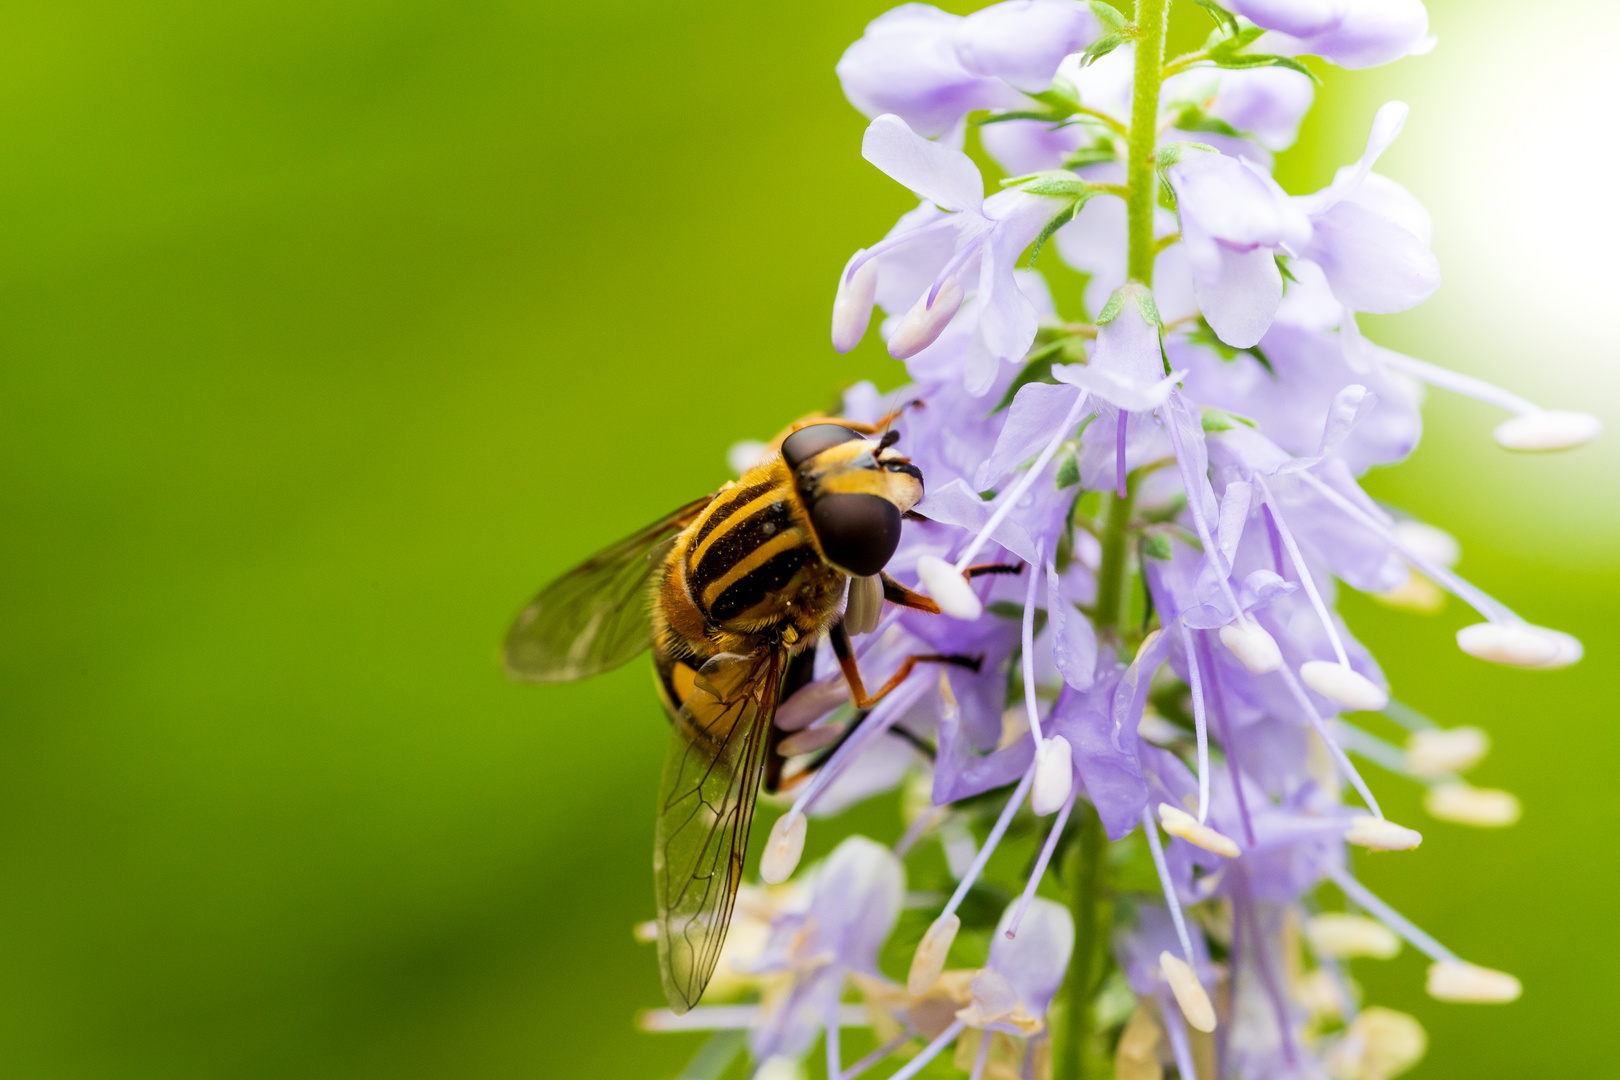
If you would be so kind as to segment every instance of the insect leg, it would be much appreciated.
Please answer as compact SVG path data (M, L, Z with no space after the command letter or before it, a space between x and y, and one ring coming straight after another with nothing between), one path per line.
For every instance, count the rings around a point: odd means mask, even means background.
M855 658L849 636L841 622L834 625L829 633L830 641L851 692L851 698L857 708L866 709L873 706L904 681L918 663L932 662L964 667L977 672L984 658L955 654L914 654L904 658L892 676L873 693L868 695Z
M1025 564L1021 562L1016 564L997 564L993 563L979 564L967 567L963 572L968 579L986 575L997 574L1017 575L1021 574Z
M940 614L940 609L934 600L902 585L886 573L880 573L884 599L899 606L934 614Z

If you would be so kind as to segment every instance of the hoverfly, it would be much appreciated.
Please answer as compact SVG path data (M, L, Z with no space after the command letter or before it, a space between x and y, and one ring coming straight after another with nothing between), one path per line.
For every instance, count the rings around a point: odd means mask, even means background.
M875 629L884 602L938 614L938 605L882 572L900 541L902 521L924 494L921 471L893 448L900 435L886 427L871 425L816 416L796 423L774 442L775 450L737 479L593 557L547 586L520 613L505 639L504 664L510 678L534 682L570 681L618 667L652 644L658 690L674 726L659 789L654 861L661 977L671 1008L681 1014L697 1003L717 964L740 880L757 792L781 778L772 720L781 698L809 680L815 642L828 635L857 710L868 710L925 660L978 667L977 658L930 654L907 657L880 687L868 693L856 663L849 635ZM973 567L969 575L1013 567Z

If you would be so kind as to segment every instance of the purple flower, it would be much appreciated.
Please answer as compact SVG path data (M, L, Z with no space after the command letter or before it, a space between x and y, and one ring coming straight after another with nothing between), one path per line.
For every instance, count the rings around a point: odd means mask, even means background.
M862 38L848 48L836 68L849 101L870 119L893 113L926 137L946 135L970 110L1027 107L1025 94L1046 91L1063 57L1081 50L1095 33L1095 21L1082 5L1072 0L1008 0L963 18L920 3L905 4L869 23Z
M1039 313L1014 276L1017 257L1063 206L1060 200L1010 189L985 199L979 171L964 153L917 136L898 116L884 115L871 122L863 142L863 155L881 170L923 197L925 203L879 244L854 256L841 277L833 331L834 345L843 351L853 348L865 326L865 312L844 299L858 293L860 299L873 297L890 312L905 311L888 335L889 350L898 359L910 359L937 342L957 315L970 289L975 297L971 345L980 346L989 363L963 366L972 394L986 393L1001 362L1020 359L1035 337ZM877 259L876 280L870 285L861 275Z
M1428 34L1428 15L1421 0L1227 0L1227 8L1276 33L1262 37L1251 50L1258 53L1310 54L1351 70L1376 66L1410 55L1421 55L1431 50L1436 40Z
M1219 337L1228 344L1242 349L1256 344L1269 327L1283 296L1282 278L1275 259L1280 248L1302 245L1309 231L1305 220L1271 177L1250 162L1188 147L1166 173L1175 192L1183 242L1199 308Z

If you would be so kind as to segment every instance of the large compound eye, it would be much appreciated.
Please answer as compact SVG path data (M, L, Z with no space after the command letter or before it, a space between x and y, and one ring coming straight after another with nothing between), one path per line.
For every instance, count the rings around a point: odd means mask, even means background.
M794 470L823 451L846 442L863 438L859 434L841 425L826 423L811 425L794 432L784 440L781 451L783 459L789 468Z
M869 493L837 492L818 498L810 508L811 521L827 559L839 567L859 576L870 576L879 572L895 552L900 539L902 517L899 508L883 497Z

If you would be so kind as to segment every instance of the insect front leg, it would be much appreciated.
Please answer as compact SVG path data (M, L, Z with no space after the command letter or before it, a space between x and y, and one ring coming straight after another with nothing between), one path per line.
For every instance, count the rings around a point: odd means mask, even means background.
M904 658L892 676L873 693L868 693L854 656L850 637L841 622L832 627L829 636L833 649L850 689L852 701L858 709L866 709L872 707L903 682L918 663L943 663L966 668L976 672L981 668L983 657L958 654L914 654Z

